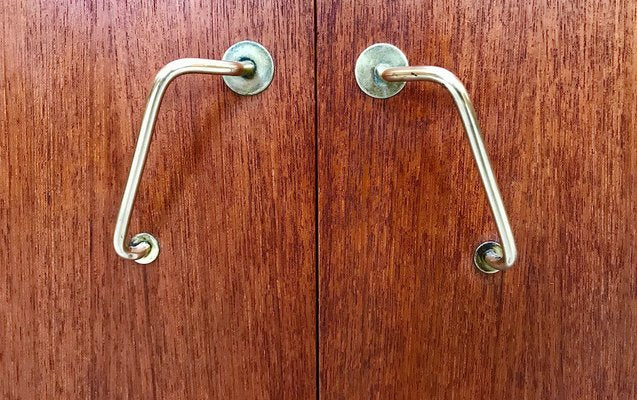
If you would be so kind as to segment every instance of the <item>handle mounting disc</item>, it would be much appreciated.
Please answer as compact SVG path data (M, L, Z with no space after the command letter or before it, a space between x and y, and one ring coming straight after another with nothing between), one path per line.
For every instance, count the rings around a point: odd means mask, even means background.
M147 233L141 233L134 236L131 240L130 246L134 246L138 245L144 242L148 244L150 248L148 252L145 256L138 259L134 260L136 263L145 265L151 263L156 260L159 255L160 250L159 243L156 238L152 235Z
M272 81L274 73L274 61L267 49L257 42L246 40L234 44L224 53L223 60L226 61L240 62L251 61L255 66L255 73L251 76L247 77L239 76L223 76L224 83L234 92L241 95L255 95L266 89Z
M355 75L358 85L363 92L372 97L380 99L385 99L393 96L400 92L405 86L405 82L387 82L378 76L376 67L402 67L410 65L404 53L400 49L393 45L386 43L378 43L370 46L363 51L358 58L355 67Z

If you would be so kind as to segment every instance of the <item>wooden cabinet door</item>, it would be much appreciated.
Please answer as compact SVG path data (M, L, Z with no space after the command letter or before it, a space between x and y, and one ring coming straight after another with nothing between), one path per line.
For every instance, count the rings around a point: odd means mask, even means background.
M316 394L315 109L313 72L313 4L298 0L255 2L227 1L31 1L8 0L0 4L0 397L7 399L58 398L180 398L310 398ZM220 58L230 45L246 38L265 44L276 61L275 83L259 96L243 97L230 92L220 77L187 75L176 79L165 95L134 210L131 232L149 231L157 236L163 246L158 261L145 267L117 257L112 244L113 229L148 93L156 71L168 62L182 57Z
M366 1L338 2L319 0L317 11L319 202L320 394L325 399L411 398L416 399L635 399L637 369L637 207L637 13L634 1L432 1ZM517 266L504 273L485 275L473 269L472 260L475 245L498 236L460 119L448 93L434 84L411 82L394 98L376 101L360 92L352 70L360 51L377 42L390 42L403 50L412 65L433 65L450 69L465 83L472 98L519 247Z
M470 1L332 2L287 1L9 1L0 6L0 357L1 398L309 398L344 399L387 398L635 398L637 370L637 133L637 7L630 1ZM487 276L472 268L473 247L498 235L457 113L449 94L431 83L410 83L396 98L375 101L358 90L352 69L360 51L377 42L391 42L405 52L413 64L447 67L463 80L473 100L520 251L516 267L508 272ZM165 96L134 211L131 232L148 231L158 236L163 248L158 261L145 267L118 258L112 247L112 233L145 102L155 72L168 61L185 57L220 58L227 47L243 38L257 41L268 47L276 62L275 82L261 95L243 98L229 91L218 76L184 76L173 83Z

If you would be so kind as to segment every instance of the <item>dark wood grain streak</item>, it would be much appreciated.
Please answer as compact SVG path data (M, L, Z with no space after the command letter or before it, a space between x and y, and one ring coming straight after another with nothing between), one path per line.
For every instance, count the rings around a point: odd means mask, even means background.
M397 2L371 0L350 2L318 0L317 30L319 125L320 370L321 394L324 399L412 398L492 399L635 399L637 371L637 132L637 13L634 1L545 1L408 0ZM352 70L359 52L374 42L390 42L403 49L413 65L436 65L450 69L464 81L473 99L521 253L515 270L493 276L484 276L472 268L472 251L481 240L498 238L458 115L448 94L434 84L410 83L399 96L385 101L368 98L357 88Z
M3 1L0 49L0 246L0 397L8 399L61 398L311 398L315 393L315 170L314 93L313 72L313 3L296 1L58 1ZM166 93L133 216L131 232L147 231L158 235L163 249L157 262L145 268L117 257L112 247L112 232L148 91L156 70L171 60L186 57L219 58L229 45L244 38L262 42L275 57L277 72L273 85L256 97L241 97L230 92L218 77L190 76L180 77Z

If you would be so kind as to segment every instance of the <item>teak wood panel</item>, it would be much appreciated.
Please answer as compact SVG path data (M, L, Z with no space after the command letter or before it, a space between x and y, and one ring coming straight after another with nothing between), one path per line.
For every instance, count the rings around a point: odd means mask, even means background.
M313 72L313 4L302 1L26 1L9 0L1 3L0 116L0 398L310 398L316 394L315 301L315 102ZM131 232L147 231L157 235L162 246L159 260L146 267L119 258L112 248L112 234L145 103L154 75L166 62L183 57L220 58L229 45L244 39L259 41L271 51L278 71L270 89L255 97L242 97L230 92L219 77L186 75L175 80L165 96L133 215Z
M325 399L383 398L528 399L636 398L637 330L637 212L637 17L634 1L441 1L427 0L391 2L374 0L348 2L319 0L317 56L319 115L319 278L320 394ZM472 254L477 243L498 237L461 123L449 94L432 83L411 83L393 99L375 100L361 93L352 73L358 53L375 42L390 42L403 50L413 65L437 65L455 72L466 85L474 101L486 143L517 240L519 258L514 270L487 277L472 267Z

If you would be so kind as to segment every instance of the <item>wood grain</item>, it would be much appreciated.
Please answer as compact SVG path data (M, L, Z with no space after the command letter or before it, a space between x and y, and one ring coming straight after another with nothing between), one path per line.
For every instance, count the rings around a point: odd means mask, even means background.
M313 4L300 1L58 1L8 1L1 3L0 72L0 245L0 397L8 399L68 398L310 398L316 393L315 302L315 108L313 74L314 57ZM147 231L157 235L163 247L157 263L144 267L118 258L111 245L114 223L130 163L148 90L157 70L170 60L186 57L219 58L230 44L245 39L260 41L273 53L278 71L272 86L263 94L248 98L232 94L218 77L185 75L172 84L165 97L133 215L132 232Z
M634 1L480 1L470 0L389 2L376 0L346 2L319 0L317 26L319 153L320 394L324 399L412 398L487 399L632 399L636 397L637 355L637 116L637 13ZM449 95L434 84L410 83L396 98L375 101L359 92L352 70L359 52L376 42L391 42L403 50L413 65L437 65L451 70L464 81L473 99L521 254L515 269L491 277L472 269L473 248L484 240L498 237L461 124Z

